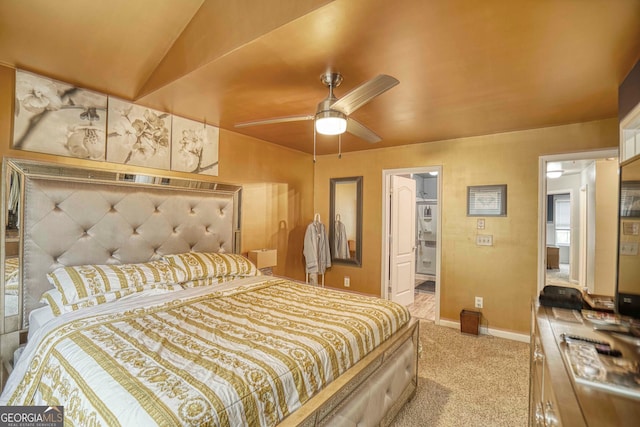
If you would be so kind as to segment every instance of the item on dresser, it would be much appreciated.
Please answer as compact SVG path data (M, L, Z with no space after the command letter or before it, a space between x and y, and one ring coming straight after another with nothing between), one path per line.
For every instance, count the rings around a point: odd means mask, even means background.
M591 309L603 313L608 313L614 316L615 308L615 299L613 296L597 295L591 294L587 292L583 294L585 304Z
M622 319L617 315L609 312L589 310L582 310L582 317L586 320L596 325L605 324L623 324Z
M629 326L618 324L602 324L600 325L596 325L592 328L596 331L603 332L612 332L624 334L628 334L633 335Z
M565 308L552 307L552 312L555 319L573 323L583 323L582 317L579 311L575 310L563 309Z
M539 301L541 305L549 307L567 308L574 310L582 310L584 307L584 303L581 291L571 287L548 285L544 287L539 296Z
M610 346L610 342L604 341L596 340L585 337L574 335L562 333L560 336L561 336L562 340L568 343L571 342L578 341L594 345L603 345Z
M640 399L640 372L637 363L627 359L613 357L599 354L594 344L584 342L568 341L566 345L565 356L571 368L571 373L576 381L582 383L608 391Z

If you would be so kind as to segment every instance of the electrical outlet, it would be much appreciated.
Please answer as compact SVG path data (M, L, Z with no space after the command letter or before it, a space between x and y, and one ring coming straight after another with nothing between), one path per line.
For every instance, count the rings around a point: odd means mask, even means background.
M484 229L485 227L485 219L478 219L477 222L477 229Z
M475 308L483 308L483 297L477 297L476 295L475 300Z
M344 276L344 287L350 287L350 277L348 276Z
M493 236L491 235L484 235L478 234L476 237L476 244L479 246L493 246Z

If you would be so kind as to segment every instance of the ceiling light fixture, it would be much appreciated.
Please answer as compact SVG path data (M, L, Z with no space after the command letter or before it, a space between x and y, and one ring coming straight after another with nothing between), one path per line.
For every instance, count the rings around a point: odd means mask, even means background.
M562 170L548 170L546 173L547 178L552 179L558 178L561 177L564 171Z
M346 115L341 112L334 110L325 110L317 113L315 117L315 127L317 132L324 135L338 135L344 133L347 128L347 124Z
M427 173L432 176L436 176L438 175L438 171L431 171Z

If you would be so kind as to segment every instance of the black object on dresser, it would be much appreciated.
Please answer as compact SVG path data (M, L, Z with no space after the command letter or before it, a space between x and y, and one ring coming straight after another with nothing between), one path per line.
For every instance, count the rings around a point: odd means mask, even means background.
M547 285L543 289L539 297L540 304L543 306L573 309L576 310L580 310L584 308L584 302L582 294L579 290L574 288L561 286Z

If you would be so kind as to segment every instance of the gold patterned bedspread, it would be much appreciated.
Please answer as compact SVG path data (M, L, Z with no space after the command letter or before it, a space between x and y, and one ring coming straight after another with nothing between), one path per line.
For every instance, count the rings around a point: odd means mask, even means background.
M65 425L142 426L148 425L185 426L226 426L253 425L272 426L297 409L327 384L357 362L407 322L411 316L405 308L389 301L315 287L286 280L263 277L239 280L239 285L226 285L173 292L170 301L157 302L159 297L150 298L151 306L143 307L133 298L123 302L124 310L97 308L98 313L84 318L76 317L37 338L42 342L36 349L27 347L5 389L0 404L27 405L65 405Z

